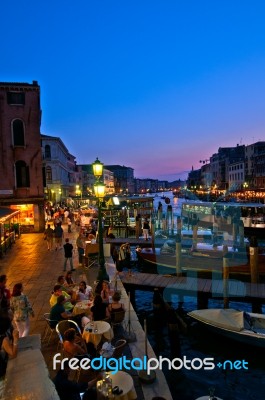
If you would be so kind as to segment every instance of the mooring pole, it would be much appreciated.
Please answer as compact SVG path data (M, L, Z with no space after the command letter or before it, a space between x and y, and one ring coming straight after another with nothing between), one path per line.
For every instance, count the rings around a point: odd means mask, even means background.
M225 309L229 308L229 260L228 253L225 253L223 257L223 301L224 307Z
M251 237L249 250L250 258L250 264L251 280L251 284L253 285L257 285L259 281L258 261L258 244L257 239L254 235L253 237ZM258 298L252 300L252 311L256 313L262 313L262 308L261 304L258 299Z

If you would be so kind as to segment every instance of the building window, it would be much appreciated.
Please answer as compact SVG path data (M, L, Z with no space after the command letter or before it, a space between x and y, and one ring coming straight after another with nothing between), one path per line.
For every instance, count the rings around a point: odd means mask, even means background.
M50 166L47 166L46 169L46 180L48 181L52 181L52 170Z
M24 105L25 103L25 93L23 92L7 92L7 103L11 105Z
M18 119L17 119L12 122L13 140L13 145L16 146L25 146L24 131L24 125L22 120Z
M45 145L45 159L51 159L51 150L50 145Z
M30 187L29 170L29 168L24 161L17 161L15 165L16 177L16 186L17 188L26 187Z

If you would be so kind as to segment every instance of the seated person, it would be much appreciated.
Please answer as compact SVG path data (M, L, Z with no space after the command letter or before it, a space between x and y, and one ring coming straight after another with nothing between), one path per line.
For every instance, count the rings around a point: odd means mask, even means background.
M71 297L73 293L73 290L69 288L67 284L65 286L65 279L64 275L60 275L57 279L57 283L56 284L61 286L62 291L63 291L70 295Z
M107 281L103 281L102 286L101 294L100 292L103 302L103 303L107 303L108 305L109 301L109 297L110 297L112 293L110 289L109 284Z
M122 303L120 303L121 296L119 292L115 292L112 297L112 303L108 305L108 309L110 313L112 320L112 314L114 314L116 312L125 311L124 304Z
M51 308L50 313L50 320L52 321L50 324L51 327L54 328L56 327L57 323L63 320L67 320L70 319L74 321L81 327L86 325L88 321L88 318L82 315L83 314L75 315L71 312L67 311L66 310L64 306L67 302L64 296L65 295L60 295L57 297L57 301L55 305Z
M90 233L88 236L88 240L92 243L90 244L95 244L96 242L96 238L94 234Z
M110 316L110 315L107 304L105 303L103 303L102 298L100 295L96 295L94 299L94 304L91 308L91 314L94 321L104 320L111 317Z
M72 271L68 271L65 276L65 286L69 287L73 287L77 284L73 281L72 276Z
M60 369L53 380L56 389L59 396L60 400L81 400L80 393L84 393L87 399L92 400L97 400L97 394L94 388L98 380L102 379L102 375L98 373L97 377L88 382L82 383L78 383L74 381L69 379L69 375L71 370L68 363L65 362L63 368Z
M17 356L18 346L19 333L17 329L13 329L12 323L10 318L6 315L7 316L0 316L0 353L1 361L0 370L0 399L3 393L5 385L5 376L7 364L9 358L14 358Z
M63 347L67 357L68 355L72 357L79 356L87 354L87 350L86 343L83 338L78 335L77 336L77 331L73 328L68 328L64 333L64 338Z
M62 290L62 289L61 285L55 285L54 288L52 296L50 298L50 306L53 307L57 302L57 300L58 296L63 295L66 300L64 304L64 308L66 311L70 311L73 310L74 306L71 301L71 297L69 294Z
M79 288L77 294L77 300L79 301L88 300L92 300L93 298L92 287L87 285L85 281L81 281L79 284Z

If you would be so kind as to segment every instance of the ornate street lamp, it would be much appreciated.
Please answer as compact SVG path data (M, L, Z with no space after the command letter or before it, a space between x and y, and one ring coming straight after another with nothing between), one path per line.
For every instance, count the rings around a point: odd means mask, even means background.
M103 173L103 164L97 159L92 165L93 169L93 173L96 178L96 181L94 185L94 193L97 198L98 208L98 231L99 253L99 270L97 280L102 281L104 280L109 281L109 277L106 270L105 263L104 251L103 240L102 214L102 202L104 198L105 194L105 184L101 180Z

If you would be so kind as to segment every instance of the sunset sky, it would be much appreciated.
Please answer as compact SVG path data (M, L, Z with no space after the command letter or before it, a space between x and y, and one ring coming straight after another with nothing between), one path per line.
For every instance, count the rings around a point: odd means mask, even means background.
M173 180L186 177L192 166L196 169L202 165L198 161L207 159L221 147L249 144L265 139L265 5L265 1L225 0L116 0L53 0L25 1L12 0L1 3L1 51L0 80L8 82L31 82L36 79L41 87L42 133L61 138L78 163L91 163L97 157L106 164L120 164L134 168L135 177L142 178L146 177Z

